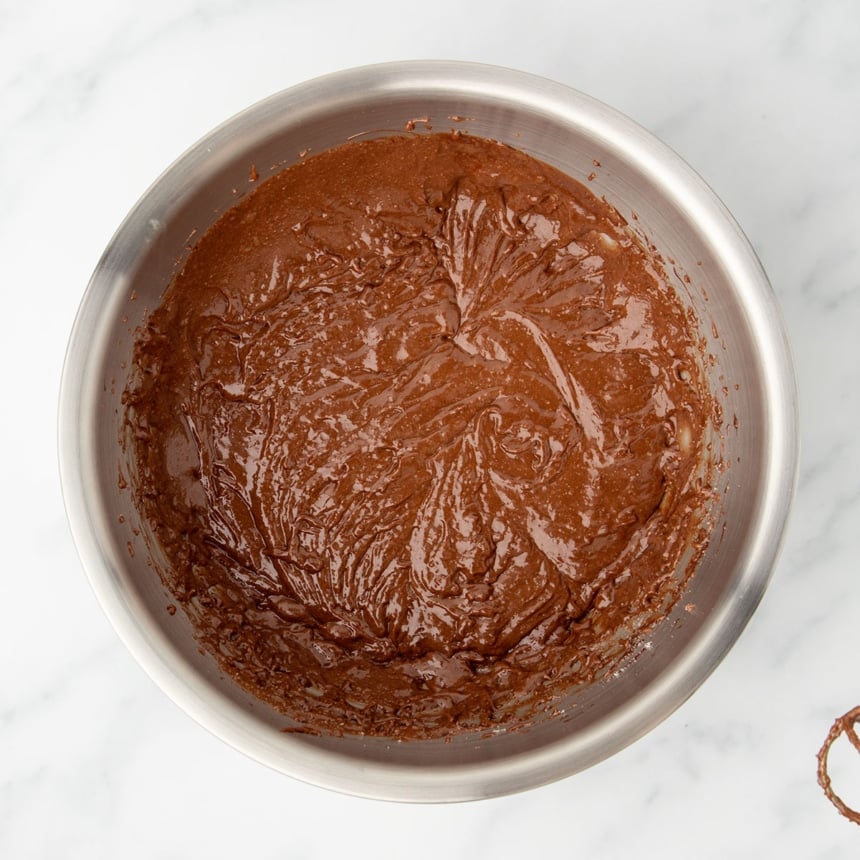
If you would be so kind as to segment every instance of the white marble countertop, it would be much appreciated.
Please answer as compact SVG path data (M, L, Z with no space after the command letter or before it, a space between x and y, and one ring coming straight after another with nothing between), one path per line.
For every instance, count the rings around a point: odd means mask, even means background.
M815 755L833 719L860 702L860 436L860 15L855 0L609 3L436 0L431 13L402 2L203 0L0 2L0 247L4 301L0 496L3 555L0 624L0 858L337 857L459 858L561 856L597 858L860 857L860 828L837 815L815 782ZM143 190L179 153L221 120L275 90L328 71L378 61L421 57L480 60L535 72L584 90L627 113L672 145L712 184L745 229L763 261L782 304L796 358L801 401L803 454L798 493L781 561L758 613L725 661L689 702L643 740L583 774L515 797L455 806L410 806L358 800L306 786L258 765L209 735L168 700L128 655L99 609L77 559L66 524L55 465L55 407L64 346L87 279L115 228ZM846 756L836 775L841 793L860 806L860 759Z

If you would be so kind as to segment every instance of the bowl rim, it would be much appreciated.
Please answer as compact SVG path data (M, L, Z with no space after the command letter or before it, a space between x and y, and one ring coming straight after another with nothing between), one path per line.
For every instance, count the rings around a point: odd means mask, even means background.
M116 231L94 271L82 299L70 335L61 378L57 426L59 468L64 503L76 550L100 605L125 645L154 682L201 725L250 757L301 780L338 791L378 799L431 802L479 799L523 790L565 777L621 750L669 716L705 681L743 631L764 593L782 545L797 478L799 452L797 391L792 358L779 305L759 260L738 224L708 185L676 153L636 122L605 104L563 84L499 66L443 60L398 61L352 68L308 80L265 98L217 126L170 165L143 194ZM306 104L321 92L417 93L431 91L475 95L536 108L575 125L616 149L668 189L705 234L732 279L741 284L762 350L774 359L765 370L765 390L772 434L763 493L762 527L750 550L741 603L709 617L692 646L658 680L609 721L565 741L513 759L452 767L422 768L363 762L360 768L334 754L292 744L289 755L253 730L239 708L213 703L204 686L170 662L169 644L139 622L133 600L120 588L110 563L101 550L84 490L81 423L87 406L83 391L91 325L96 319L116 277L112 264L115 249L145 234L152 207L162 204L174 183L189 181L216 162L232 135L244 136L298 102Z

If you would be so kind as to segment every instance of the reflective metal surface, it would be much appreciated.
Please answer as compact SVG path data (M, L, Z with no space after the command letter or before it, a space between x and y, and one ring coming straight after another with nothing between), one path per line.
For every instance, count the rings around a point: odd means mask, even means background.
M399 800L446 801L480 798L521 790L574 773L618 751L664 719L702 683L738 637L764 591L777 554L792 495L797 463L796 395L791 360L776 303L767 279L742 232L703 181L662 143L612 109L561 85L506 69L450 62L417 62L361 68L318 79L273 96L227 122L182 156L148 191L120 227L92 276L71 335L62 383L59 422L60 467L68 515L81 559L101 604L128 648L164 691L205 727L259 761L308 782L361 795ZM193 241L248 188L251 164L265 177L300 158L358 136L403 132L407 121L427 118L434 131L454 128L506 142L555 165L606 197L664 255L680 293L695 307L714 360L712 384L729 392L720 400L728 429L713 440L715 452L732 463L718 483L715 539L677 607L649 637L649 646L612 678L571 694L562 704L563 712L524 731L410 743L350 737L320 738L281 731L286 720L221 676L213 660L199 653L183 613L167 614L169 599L132 530L141 524L128 494L119 488L125 458L119 442L119 417L135 328L155 305Z

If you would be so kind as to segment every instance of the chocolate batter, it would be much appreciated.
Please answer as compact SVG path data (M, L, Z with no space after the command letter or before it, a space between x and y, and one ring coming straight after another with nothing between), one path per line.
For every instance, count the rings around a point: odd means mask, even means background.
M363 733L413 739L528 720L572 685L589 682L617 664L675 599L701 526L703 435L712 408L700 361L696 326L654 260L633 237L616 211L572 179L510 147L453 133L396 137L353 143L319 154L271 178L222 217L197 245L137 343L134 376L125 394L137 504L165 560L159 571L177 603L189 614L202 644L238 682L312 731Z

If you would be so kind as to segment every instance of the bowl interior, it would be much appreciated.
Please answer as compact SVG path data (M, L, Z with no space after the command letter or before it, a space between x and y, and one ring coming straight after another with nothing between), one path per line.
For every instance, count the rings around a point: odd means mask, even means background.
M772 567L788 505L795 466L794 405L790 362L768 283L742 235L708 189L684 164L640 128L604 106L558 85L504 70L458 64L417 64L373 67L320 79L272 97L222 126L186 154L157 181L120 228L93 276L73 333L64 378L61 409L61 458L67 507L83 562L107 613L134 654L165 691L208 728L259 760L307 781L360 794L396 799L451 800L488 796L523 789L579 770L620 749L664 718L700 684L735 640L758 602ZM303 157L360 136L403 133L412 120L415 133L453 129L506 142L556 166L606 198L662 256L677 292L696 310L711 357L709 373L723 416L712 440L714 456L730 466L717 473L714 539L680 601L618 673L568 696L553 719L539 719L529 730L405 743L355 737L321 738L285 731L290 722L225 678L212 658L200 652L183 613L168 614L169 596L152 568L138 515L123 484L129 476L120 440L121 399L131 359L135 331L158 300L195 241L224 211L255 186L249 181L252 164L262 179Z

